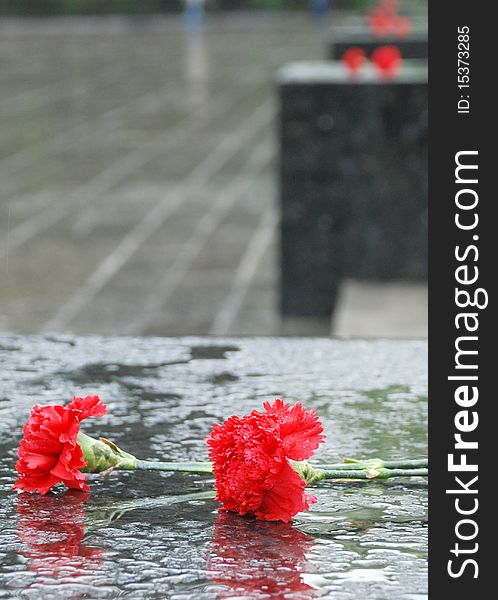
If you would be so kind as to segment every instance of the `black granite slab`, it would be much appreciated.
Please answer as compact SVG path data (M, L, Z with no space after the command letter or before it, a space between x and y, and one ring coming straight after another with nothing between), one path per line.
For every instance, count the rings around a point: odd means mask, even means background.
M393 79L382 78L373 68L366 67L355 77L339 62L293 63L281 70L278 77L279 113L281 236L281 310L284 315L326 317L332 313L341 279L345 277L365 279L426 279L427 270L427 62L405 61L399 74Z

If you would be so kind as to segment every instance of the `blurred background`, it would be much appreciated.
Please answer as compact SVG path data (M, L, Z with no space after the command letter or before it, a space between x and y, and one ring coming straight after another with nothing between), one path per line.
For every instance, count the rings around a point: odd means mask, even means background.
M327 63L333 34L363 27L364 14L376 3L359 0L188 0L0 0L0 331L159 335L192 334L283 334L410 337L427 335L427 287L424 277L342 277L336 304L329 317L282 310L281 256L282 174L281 96L278 91L278 72L291 62ZM412 0L399 3L399 12L412 18L423 30L427 12L426 1Z

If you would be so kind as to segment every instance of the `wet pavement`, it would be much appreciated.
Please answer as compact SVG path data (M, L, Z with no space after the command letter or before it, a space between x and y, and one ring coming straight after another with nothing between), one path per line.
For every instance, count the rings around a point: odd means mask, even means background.
M327 31L302 14L268 17L210 17L204 34L186 36L179 19L131 20L117 18L97 21L82 19L2 24L0 35L0 331L32 332L49 331L113 334L272 334L288 332L277 313L277 227L275 161L275 116L274 74L285 62L325 58L327 50ZM352 288L345 289L345 299L353 293L355 310L361 310L360 320L348 311L349 301L340 307L338 333L357 334L359 328L343 325L369 319L359 334L378 334L380 322L382 335L426 335L424 288L400 319L410 326L403 328L386 313L369 317L370 297ZM309 333L317 330L301 322L299 331ZM404 305L394 289L390 303ZM320 325L319 333L330 334L330 323Z
M110 409L104 418L85 421L83 430L90 435L104 435L144 459L206 460L204 438L212 425L232 414L243 414L278 395L316 409L323 421L328 440L317 453L317 461L336 462L345 456L394 458L426 456L427 350L425 342L265 338L138 338L0 335L0 598L177 598L306 598L422 600L427 597L427 484L423 479L338 483L329 482L313 490L319 501L310 512L299 514L292 525L264 523L219 512L210 495L212 481L206 477L175 474L116 473L107 478L92 475L91 493L60 493L43 497L10 492L21 427L34 403L63 403L73 395L100 394Z

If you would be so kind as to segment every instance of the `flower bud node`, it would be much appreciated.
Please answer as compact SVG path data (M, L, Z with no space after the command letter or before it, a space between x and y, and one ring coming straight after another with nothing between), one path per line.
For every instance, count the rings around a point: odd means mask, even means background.
M88 473L100 473L111 469L132 470L136 468L137 459L132 455L123 451L115 444L109 440L103 437L96 439L80 432L77 439L78 443L82 450L84 458L87 462L86 466L81 470Z

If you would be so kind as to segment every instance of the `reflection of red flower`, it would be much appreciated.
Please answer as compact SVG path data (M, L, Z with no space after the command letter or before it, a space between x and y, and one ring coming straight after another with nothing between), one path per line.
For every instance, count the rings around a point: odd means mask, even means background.
M221 425L215 425L207 438L217 491L216 499L223 503L222 510L236 511L241 515L251 514L262 520L279 520L287 522L297 513L309 508L317 499L304 493L305 483L293 469L288 459L299 461L309 458L324 439L322 426L313 410L306 411L299 402L292 407L278 399L272 404L264 403L265 413L253 410L250 415L242 417L232 416Z
M313 547L313 539L285 523L267 523L244 520L223 512L217 516L208 565L209 577L213 583L225 586L229 589L217 593L217 598L250 597L293 597L303 599L314 598L314 589L302 581L301 576L305 569L306 555Z
M365 60L366 55L363 49L359 47L351 47L342 55L342 60L346 65L353 73L359 70L359 69Z
M51 490L53 486L61 482L69 488L84 490L90 490L85 483L85 475L80 471L86 464L82 451L77 441L81 421L87 417L104 415L108 410L97 395L84 398L74 398L70 404L65 406L34 406L27 422L23 428L24 436L20 443L16 466L19 476L14 486L15 489L44 494Z
M394 75L399 69L401 65L401 54L399 50L396 46L391 46L387 45L376 48L371 57L371 60L384 75Z
M21 551L30 561L30 569L53 578L62 576L65 570L69 568L72 577L85 574L99 566L102 558L103 550L87 547L82 542L84 531L84 505L89 497L89 493L73 492L69 491L62 496L39 496L27 494L20 494L17 500L18 527L17 534L25 549Z

